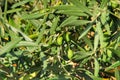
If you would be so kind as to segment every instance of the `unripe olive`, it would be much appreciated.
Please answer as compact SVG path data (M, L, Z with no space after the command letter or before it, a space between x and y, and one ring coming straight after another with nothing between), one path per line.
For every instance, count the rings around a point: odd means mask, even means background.
M67 42L70 41L70 36L69 38L70 32L67 32L65 37Z
M116 8L118 5L117 1L111 1L111 4L112 8Z
M31 79L37 75L37 72L34 72L30 74L30 79Z
M58 36L57 40L57 44L60 45L62 45L63 37L62 36Z
M72 59L73 55L73 51L69 48L67 52L67 57L70 59Z
M107 52L108 57L111 58L112 56L112 51L108 49Z

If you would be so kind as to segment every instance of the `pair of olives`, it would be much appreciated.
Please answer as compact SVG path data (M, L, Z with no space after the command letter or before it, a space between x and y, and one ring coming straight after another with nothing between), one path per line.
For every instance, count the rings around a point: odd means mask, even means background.
M57 40L57 44L60 45L62 45L63 40L63 36L59 35L61 36L58 36ZM68 43L70 40L70 35L69 37L70 33L71 32L66 32L65 37L65 39Z
M73 55L73 51L69 48L68 47L67 53L67 57L70 59L72 59ZM63 41L63 37L62 36L58 36L57 40L57 44L60 45L62 45ZM69 38L70 32L66 32L65 37L66 41L69 42L70 40L70 36Z

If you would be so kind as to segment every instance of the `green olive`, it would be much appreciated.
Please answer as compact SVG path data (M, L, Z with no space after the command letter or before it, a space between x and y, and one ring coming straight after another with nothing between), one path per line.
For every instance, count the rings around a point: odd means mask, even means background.
M62 36L58 36L57 41L58 45L62 45L63 37Z
M112 53L111 50L108 49L107 51L107 55L110 59L112 57Z
M69 48L67 52L67 57L70 59L72 59L73 55L73 51Z
M66 36L66 40L67 42L70 41L70 36L69 38L70 32L67 32L65 38Z
M111 1L111 4L112 8L116 8L118 5L117 1Z

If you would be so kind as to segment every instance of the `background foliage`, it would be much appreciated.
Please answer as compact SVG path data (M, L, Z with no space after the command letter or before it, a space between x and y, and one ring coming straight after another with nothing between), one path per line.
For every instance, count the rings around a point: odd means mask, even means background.
M38 79L45 80L102 80L107 79L120 80L120 22L120 0L0 0L0 80L40 80Z

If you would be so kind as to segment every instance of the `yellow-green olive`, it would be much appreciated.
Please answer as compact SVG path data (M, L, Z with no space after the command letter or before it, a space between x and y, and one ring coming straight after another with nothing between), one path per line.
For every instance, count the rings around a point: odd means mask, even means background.
M58 36L57 40L57 44L60 45L62 45L63 37L62 36Z
M69 48L67 52L67 57L70 59L72 59L73 55L73 51Z
M66 32L66 37L65 35L67 43L69 40L70 42L70 36L69 38L70 32Z
M118 5L117 1L112 0L111 3L112 8L116 8Z
M107 51L107 55L110 59L112 56L112 51L108 49Z

